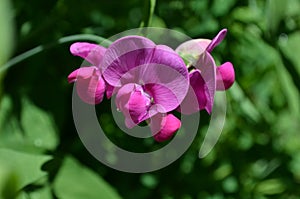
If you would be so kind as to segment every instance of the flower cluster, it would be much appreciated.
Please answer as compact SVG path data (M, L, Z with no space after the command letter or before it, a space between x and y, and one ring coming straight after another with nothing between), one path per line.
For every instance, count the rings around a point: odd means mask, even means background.
M144 37L138 36L125 36L115 41L107 48L94 44L83 42L78 42L71 45L70 50L73 55L83 57L89 64L74 71L67 77L70 83L76 82L76 89L79 96L84 102L91 104L99 104L103 99L105 94L108 99L115 95L115 102L118 110L122 112L125 118L125 124L128 128L132 128L142 122L146 121L150 126L154 139L160 142L170 139L173 135L181 126L181 121L171 113L176 110L184 114L190 114L205 109L208 113L212 112L215 90L227 90L233 83L235 78L232 64L227 62L217 67L210 53L225 37L227 30L223 29L213 40L203 39L197 39L188 41L183 43L174 50L164 45L157 45L152 41Z

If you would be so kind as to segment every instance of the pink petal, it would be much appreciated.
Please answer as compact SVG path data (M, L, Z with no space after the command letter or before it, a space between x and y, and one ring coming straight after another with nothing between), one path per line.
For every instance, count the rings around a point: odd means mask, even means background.
M196 64L195 67L201 71L201 75L204 81L208 91L208 98L207 103L205 107L206 111L210 114L212 111L214 101L214 97L216 89L216 66L214 60L210 54L206 51L199 57L199 59Z
M171 138L175 133L181 126L181 121L172 114L166 114L168 115L161 114L157 114L151 118L150 126L153 136L156 141L161 142L165 141Z
M179 108L179 111L184 114L191 114L203 109L208 108L206 103L210 100L209 97L209 91L201 74L199 70L196 69L191 72L190 73L190 87L188 93Z
M225 37L227 33L227 29L223 29L216 35L218 36L215 36L211 42L207 47L206 49L210 54L214 48L222 42L222 41Z
M123 74L129 71L133 68L144 63L148 63L151 57L152 49L155 48L155 44L150 40L146 38L139 36L126 36L117 40L110 45L105 54L103 61L102 72L106 81L113 86L120 86L119 81Z
M70 51L73 55L82 57L84 59L91 63L91 64L97 66L98 68L103 58L103 56L106 50L107 49L103 47L95 44L84 42L75 42L77 43L73 43L70 47Z
M82 67L78 69L77 69L71 73L68 77L68 82L71 83L75 82L78 78L85 79L87 79L91 77L95 72L96 71L98 71L97 67L93 66L89 66L91 67Z
M194 39L185 42L178 46L175 51L182 57L190 64L195 64L196 62L199 58L200 54L201 54L205 51L207 47L211 42L211 40L207 39Z
M79 97L85 102L89 104L96 104L100 103L103 99L104 94L105 90L105 83L103 79L101 77L99 71L96 67L92 66L93 67L86 67L80 68L74 71L68 76L68 80L71 84L71 82L76 82L76 89Z
M175 51L182 57L186 60L187 60L189 64L194 64L201 54L205 51L211 53L214 48L221 43L224 38L225 38L227 31L227 29L223 29L212 39L214 40L204 39L195 39L187 41L178 46Z
M232 86L235 80L235 74L233 66L230 62L227 62L221 65L222 66L217 67L217 82L216 89L219 90L226 90Z
M107 99L110 99L112 96L114 92L114 87L107 83L106 84L106 95Z
M173 110L182 102L187 92L189 84L188 83L188 71L183 61L179 55L169 47L161 45L156 46L153 42L146 38L137 36L128 36L114 42L107 50L103 62L103 68L105 69L103 72L104 79L110 84L115 87L120 87L123 85L130 83L135 83L139 85L147 87L149 84L152 89L147 89L152 93L155 103L166 112ZM153 107L154 109L159 107Z
M148 110L151 104L151 100L149 94L145 93L142 87L138 85L134 84L125 84L118 92L116 98L116 104L120 111L122 111L126 119L125 118L125 123L129 128L132 127L132 124L137 124L149 118Z

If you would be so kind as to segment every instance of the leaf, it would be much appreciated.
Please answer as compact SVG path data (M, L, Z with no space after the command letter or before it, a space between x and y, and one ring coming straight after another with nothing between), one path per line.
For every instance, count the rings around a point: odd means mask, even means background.
M259 22L261 19L261 14L262 16L260 9L257 7L252 7L248 6L250 7L238 7L235 9L234 9L232 14L234 19L238 21L245 22L243 23Z
M41 148L50 150L55 148L57 146L58 142L56 130L54 124L54 122L51 116L47 113L41 109L37 107L31 102L28 99L24 98L21 119L21 123L26 135L27 135L26 140L26 141L35 146Z
M43 163L44 163L50 159L50 156L42 155L34 155L26 153L19 152L12 150L8 149L0 148L0 157L1 167L8 168L9 168L9 175L15 175L15 180L16 182L12 185L16 187L11 188L13 189L11 190L19 190L27 185L32 183L36 181L46 175L47 173L43 171L40 169ZM0 181L5 180L5 178L0 177ZM0 187L0 191L2 187Z
M299 31L288 35L283 35L280 37L279 44L280 48L285 56L292 62L299 76L300 76L300 60L298 55L300 54L300 33Z
M53 199L51 191L51 188L48 186L46 186L40 189L36 189L38 190L29 193L23 192L20 193L16 199L29 199L27 198L34 199Z
M64 161L63 165L58 173L56 178L54 182L54 191L57 197L63 199L81 199L85 198L92 199L97 199L101 198L110 199L120 199L120 198L113 188L109 185L100 177L95 173L82 165L74 159L68 156Z
M285 17L287 1L277 0L268 0L267 3L267 9L266 13L267 23L267 29L272 32L270 33L274 33L276 32L281 21Z
M12 24L13 18L13 11L11 7L10 0L1 0L0 3L0 25L1 29L0 34L0 46L5 46L5 50L1 50L0 53L0 67L6 62L12 52L13 46L13 22Z
M213 2L212 9L211 7L213 14L214 12L214 15L218 17L223 16L229 13L230 9L234 6L236 0L214 0Z
M271 195L283 193L286 188L286 187L283 182L279 179L267 179L269 180L265 180L257 184L256 188L256 192L266 195Z
M21 122L20 123L16 116L12 114L12 101L8 96L4 96L2 101L0 104L0 146L8 148L20 150L24 151L39 152L46 150L44 149L50 150L54 149L58 145L58 140L55 126L52 117L47 113L33 104L28 99L24 98L22 102Z
M7 60L11 54L13 49L13 28L13 22L12 24L13 18L13 13L11 7L10 0L1 0L0 3L0 25L1 29L0 34L0 46L5 47L5 51L3 48L0 52L0 98L1 100L2 90L2 85L1 83L4 76L4 74L2 70L1 69L2 66Z
M240 107L244 113L248 116L254 121L258 121L261 119L261 115L259 111L258 111L256 107L248 97L247 99L247 97L240 86L239 86L237 82L236 81L230 90L229 88L229 92L233 99L234 100L239 104L240 104Z
M0 198L9 199L14 197L16 192L18 191L16 186L17 182L17 178L16 174L13 169L9 166L0 164L0 177L1 175L0 182Z

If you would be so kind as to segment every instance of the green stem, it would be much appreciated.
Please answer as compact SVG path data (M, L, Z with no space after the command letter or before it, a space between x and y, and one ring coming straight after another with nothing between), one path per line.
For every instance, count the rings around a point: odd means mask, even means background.
M151 26L151 24L153 16L154 10L155 10L156 0L148 0L147 2L146 0L145 7L145 11L143 11L147 14L145 14L142 22L141 23L140 28L147 27Z
M0 73L2 73L6 70L13 66L30 57L43 51L44 50L49 49L53 47L58 44L61 44L74 41L83 40L87 40L96 42L106 47L110 45L111 43L111 41L99 36L87 34L79 34L77 35L73 35L60 38L58 41L52 43L41 45L38 46L19 55L13 58L0 67Z

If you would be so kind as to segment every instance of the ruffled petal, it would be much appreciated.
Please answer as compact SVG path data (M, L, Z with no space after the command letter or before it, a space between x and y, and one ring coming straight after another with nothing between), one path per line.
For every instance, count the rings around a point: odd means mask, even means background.
M73 55L81 57L91 63L91 64L96 66L99 67L101 62L103 58L103 56L106 50L107 49L103 47L95 44L84 42L75 42L77 43L73 43L70 47L70 51Z
M95 71L99 71L98 70L95 66L90 66L92 67L84 67L74 70L68 77L68 82L71 83L75 82L78 78L83 79L87 79L91 77L95 72Z
M168 115L162 114L157 114L151 118L150 125L151 130L154 138L156 141L161 142L168 140L172 137L181 126L181 121L172 114L166 114Z
M123 85L130 83L135 83L147 87L148 84L151 89L149 89L153 95L154 103L158 103L157 105L166 112L173 110L182 102L187 92L189 84L188 83L188 71L182 59L175 51L168 47L163 45L156 45L151 41L146 38L137 36L130 36L118 40L111 45L106 52L103 62L103 68L105 69L103 72L104 79L110 84L115 87L120 87ZM163 98L170 99L172 98L172 102L163 99Z
M222 42L222 41L225 37L227 33L227 29L222 29L213 39L207 47L206 49L210 54L214 48Z
M199 70L197 69L190 72L190 87L188 92L184 100L178 109L181 113L186 114L188 115L199 111L208 108L206 103L210 100L209 97L209 91L201 74Z
M216 89L219 90L226 90L232 86L235 80L235 74L234 69L232 63L228 62L225 63L221 65L222 66L217 67L217 80Z
M128 84L124 86L118 91L116 98L116 103L119 110L122 111L126 119L125 119L127 127L132 127L131 123L132 124L137 124L149 118L148 110L151 104L151 100L149 94L145 93L142 87L138 85L134 84Z
M186 64L192 64L194 65L199 58L200 54L201 54L205 51L207 47L211 42L211 40L207 39L192 39L194 40L189 40L183 43L177 47L175 51L188 63Z
M223 29L212 39L214 40L206 39L197 39L189 40L183 43L177 47L175 51L182 57L183 57L188 64L194 64L198 59L201 54L205 51L211 53L214 48L221 43L224 38L225 38L227 31L227 29Z
M208 99L205 107L206 111L210 114L212 111L214 100L215 93L216 89L216 66L214 60L210 54L206 51L199 57L199 58L195 66L196 68L200 70L202 78L204 80L208 95Z
M148 63L151 58L152 52L154 47L155 49L155 44L150 40L146 38L139 36L127 36L119 39L112 43L107 50L104 57L102 64L102 72L105 79L109 84L115 87L117 86L121 86L120 79L124 74L137 66L141 65L145 63Z
M144 87L147 92L152 96L153 105L151 108L151 110L155 110L156 112L165 113L166 113L173 110L179 105L181 101L179 102L177 97L172 91L172 90L167 87L163 85L157 84L146 84Z
M107 83L106 86L106 95L107 99L110 99L112 96L114 92L114 87Z
M100 103L103 99L104 94L105 90L105 83L103 79L101 77L99 71L96 67L92 66L93 67L86 67L80 68L74 71L68 76L68 80L70 83L75 82L76 82L76 89L79 97L85 102L89 104L96 104Z

